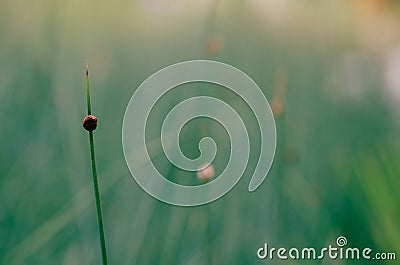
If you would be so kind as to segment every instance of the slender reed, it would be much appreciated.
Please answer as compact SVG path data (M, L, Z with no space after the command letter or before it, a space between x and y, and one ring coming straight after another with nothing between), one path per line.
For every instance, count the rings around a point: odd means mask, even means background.
M211 265L213 264L213 257L212 238L212 232L211 213L211 208L210 204L208 204L206 205L207 211L207 240L208 244L207 248L208 264Z
M86 64L86 86L87 102L88 114L83 121L83 126L89 133L90 152L91 156L91 161L93 180L95 200L96 202L97 215L99 230L100 241L103 265L107 265L108 263L107 259L106 246L105 240L103 223L101 205L99 190L98 180L96 166L94 146L94 142L93 131L97 126L97 118L93 115L91 113L90 93L88 73L88 64Z
M211 208L210 204L208 204L204 206L206 219L207 219L206 236L206 243L207 261L207 265L212 265L213 263L213 259L212 236L212 225ZM201 182L201 183L205 184L211 181L214 176L215 173L214 166L211 164L207 165L202 165L198 171L197 174L198 178ZM201 123L199 133L200 131L200 138L206 137L208 131L208 127L206 123Z

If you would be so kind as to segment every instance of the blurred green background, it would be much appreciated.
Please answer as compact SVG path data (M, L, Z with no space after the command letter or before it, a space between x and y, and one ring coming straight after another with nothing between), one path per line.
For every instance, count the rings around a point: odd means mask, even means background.
M281 1L277 0L219 1L148 0L126 1L16 1L0 2L0 222L0 264L101 264L92 182L87 131L82 130L81 121L86 113L84 67L89 62L93 112L99 119L99 126L95 133L96 152L105 226L109 264L209 264L210 253L214 264L363 264L372 262L337 260L261 261L255 251L265 243L275 247L323 247L335 243L337 236L346 236L350 246L400 254L400 209L398 197L400 189L400 5L394 0ZM192 59L212 59L230 64L244 71L257 82L268 99L275 114L278 138L276 157L268 177L262 186L253 193L248 193L247 188L257 157L257 151L252 155L248 169L239 184L224 197L209 205L191 208L174 207L160 202L147 195L135 182L129 173L122 151L121 130L124 111L133 92L149 75L171 64ZM195 157L202 124L206 124L207 134L214 135L220 145L216 171L222 170L227 158L226 136L217 123L198 120L184 129L181 137L184 152ZM211 94L222 98L237 108L251 128L254 123L243 105L221 88L204 85L170 95L160 109L160 113L190 95ZM154 161L161 160L160 170L169 172L171 179L196 179L195 175L186 177L155 154ZM399 261L375 261L375 264L395 264ZM257 146L258 137L252 137L252 146ZM154 115L154 125L160 116Z

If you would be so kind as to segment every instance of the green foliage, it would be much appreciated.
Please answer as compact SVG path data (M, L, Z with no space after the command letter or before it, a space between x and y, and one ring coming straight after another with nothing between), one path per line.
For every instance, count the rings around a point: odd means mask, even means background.
M398 111L385 100L381 55L368 48L355 37L357 30L347 12L336 12L335 19L324 16L308 23L302 19L328 11L304 2L304 8L297 8L299 23L272 23L251 4L224 1L216 5L176 3L169 8L160 2L161 7L139 1L124 3L70 2L66 3L42 1L22 4L7 1L0 4L0 116L1 124L0 147L0 264L101 264L95 213L87 135L79 123L86 114L84 67L86 61L90 62L93 114L100 118L96 133L96 152L109 264L206 264L208 247L212 246L214 264L264 264L256 256L256 250L266 242L277 247L321 247L334 243L338 235L346 236L351 246L369 247L378 251L397 251L400 244L400 209L397 196L400 192L400 157ZM244 71L256 81L270 101L276 96L278 75L282 71L286 84L283 98L284 110L276 119L278 138L276 158L266 182L252 194L246 189L257 160L257 132L254 126L254 119L243 104L220 88L206 85L175 92L153 115L149 141L154 140L151 151L160 171L168 172L171 180L181 183L198 184L195 175L182 172L166 163L157 140L157 127L164 113L178 101L192 95L212 95L222 98L237 108L249 125L254 151L244 176L238 185L224 197L205 207L184 208L169 206L154 199L141 190L130 175L123 156L121 140L122 121L126 105L135 88L151 74L167 65L185 60L210 58L228 63ZM202 123L207 123L207 134L215 136L220 148L215 172L222 171L227 159L225 132L217 123L199 120L187 125L182 134L181 141L184 153L195 157ZM353 83L340 71L345 54L355 52L361 55L361 70L348 74L361 82L362 93L352 95ZM220 51L211 54L204 50L208 39L216 35L221 39ZM295 262L275 260L273 264L311 264L307 259ZM337 1L336 10L348 10L345 3ZM333 28L332 35L325 35L330 24ZM208 213L212 222L211 229L208 225Z

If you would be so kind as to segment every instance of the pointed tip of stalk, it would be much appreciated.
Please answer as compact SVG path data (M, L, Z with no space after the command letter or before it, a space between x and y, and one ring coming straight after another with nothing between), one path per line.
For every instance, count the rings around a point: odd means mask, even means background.
M89 80L89 72L88 63L86 63L86 87L87 101L88 115L92 114L91 113L90 95Z

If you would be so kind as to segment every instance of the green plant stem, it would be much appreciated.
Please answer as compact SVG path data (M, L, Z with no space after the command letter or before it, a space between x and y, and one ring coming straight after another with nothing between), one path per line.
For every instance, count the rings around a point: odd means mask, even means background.
M99 189L97 173L96 166L95 158L94 143L93 131L89 131L90 152L91 154L91 161L93 180L95 199L96 203L97 215L99 230L100 241L102 257L103 265L108 265L107 257L104 230L102 215L100 196ZM88 68L86 68L86 85L87 95L88 115L91 115L90 93L88 75Z
M90 147L91 155L92 166L93 180L94 189L96 204L97 211L97 215L99 230L100 239L102 255L103 264L106 265L108 264L107 260L106 245L105 240L103 223L101 205L99 189L97 173L96 168L95 156L94 147L94 143L93 132L89 132Z
M211 212L211 208L210 204L204 205L205 209L205 215L207 219L206 236L206 241L207 261L207 265L212 265L213 259L212 238L212 233ZM207 136L208 131L208 127L207 123L202 122L204 123L200 123L200 127L199 131L200 139L201 139ZM211 180L206 180L205 179L204 184L208 183Z
M212 238L211 213L211 207L210 205L206 205L207 209L207 238L208 244L207 248L208 258L208 264L211 265L213 264L213 259Z
M88 115L91 115L91 108L90 95L89 78L88 65L86 65L86 89L87 103Z

